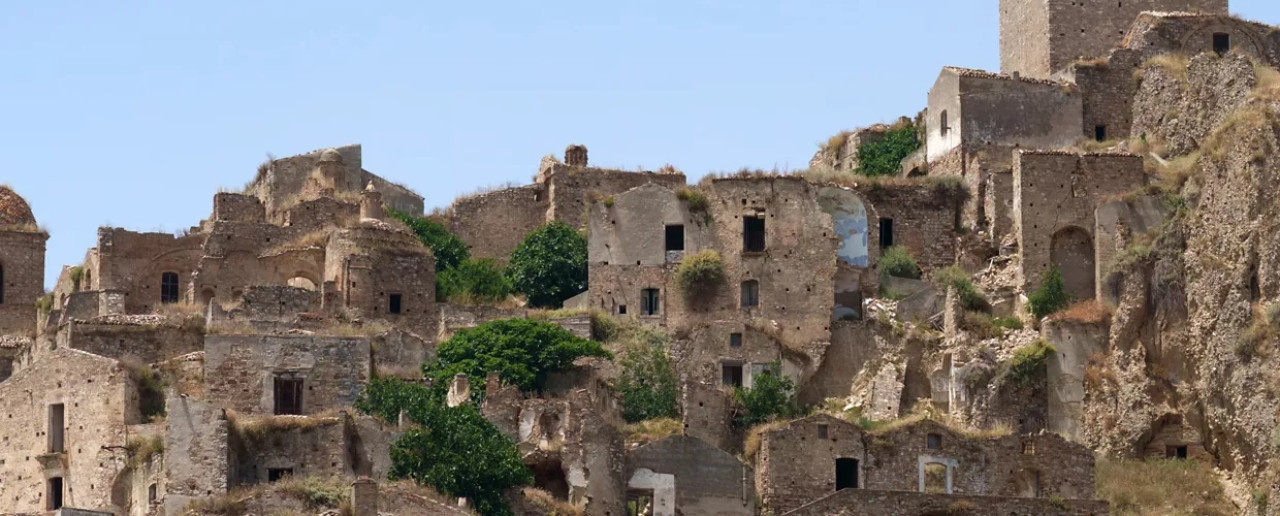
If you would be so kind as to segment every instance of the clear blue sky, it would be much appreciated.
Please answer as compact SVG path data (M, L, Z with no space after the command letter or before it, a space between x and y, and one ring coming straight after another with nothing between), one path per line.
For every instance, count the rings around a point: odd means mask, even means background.
M541 156L577 142L588 146L592 164L629 168L675 164L695 180L705 173L746 167L803 169L820 141L839 130L917 114L941 65L998 69L997 0L814 1L713 0L508 2L315 2L48 1L0 3L0 124L1 182L8 182L31 203L38 219L50 232L46 284L53 284L62 265L79 263L101 225L172 232L208 217L218 187L240 188L269 152L281 157L347 143L363 143L365 168L416 189L432 207L482 186L531 180ZM1280 24L1280 4L1274 0L1233 0L1233 11L1251 19Z

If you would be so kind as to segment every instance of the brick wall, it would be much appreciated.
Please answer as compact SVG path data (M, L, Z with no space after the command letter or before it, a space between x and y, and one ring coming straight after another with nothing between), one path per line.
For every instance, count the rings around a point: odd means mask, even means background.
M316 414L331 408L352 406L363 385L371 377L369 338L354 338L302 336L211 335L206 338L205 374L208 401L244 414L271 414L274 410L274 378L277 373L292 373L304 379L302 409L304 414Z
M925 272L951 265L955 259L955 230L961 204L961 198L940 186L926 183L919 185L881 185L865 188L864 192L876 209L881 219L893 219L893 245L906 247Z

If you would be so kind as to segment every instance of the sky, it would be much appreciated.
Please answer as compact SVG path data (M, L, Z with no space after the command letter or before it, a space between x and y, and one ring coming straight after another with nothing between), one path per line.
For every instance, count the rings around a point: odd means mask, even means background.
M924 108L928 90L943 65L999 70L997 0L792 0L615 0L444 2L239 1L201 2L83 1L0 2L0 164L0 183L8 183L31 204L39 223L49 231L45 283L51 287L63 265L79 264L101 225L170 233L196 224L212 212L212 196L221 188L239 190L269 153L281 157L352 143L363 144L363 168L416 189L430 207L448 205L456 197L490 185L531 182L541 157L575 143L587 145L592 165L630 169L676 165L694 181L708 173L750 168L804 169L821 141L842 130L914 115ZM1280 1L1232 0L1232 13L1280 25Z

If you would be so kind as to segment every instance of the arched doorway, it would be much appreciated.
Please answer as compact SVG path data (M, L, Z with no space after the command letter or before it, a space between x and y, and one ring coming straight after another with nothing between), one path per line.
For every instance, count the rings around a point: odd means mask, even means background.
M1082 228L1072 226L1059 231L1052 236L1050 258L1050 265L1057 268L1062 276L1066 293L1076 300L1092 299L1095 295L1096 274L1094 249L1091 235Z

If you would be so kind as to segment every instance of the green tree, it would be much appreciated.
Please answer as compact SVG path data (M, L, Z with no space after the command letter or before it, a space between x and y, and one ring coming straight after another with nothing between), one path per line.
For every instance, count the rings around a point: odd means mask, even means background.
M901 161L920 147L920 141L915 124L906 123L894 127L887 131L881 140L874 142L862 144L858 149L859 173L868 176L894 176L900 173Z
M485 258L468 258L455 266L440 272L437 278L438 291L441 297L452 302L495 302L505 299L510 292L509 283L503 273L501 265L493 259Z
M503 381L527 392L541 389L545 384L548 373L566 369L578 358L585 356L611 358L610 354L598 343L578 337L558 325L530 319L509 319L489 322L473 328L462 330L438 347L436 360L423 366L424 377L433 379L437 392L444 392L455 374L464 373L473 378L484 378L491 372L497 372ZM473 390L478 397L483 395L483 390Z
M795 395L795 386L792 380L780 374L778 363L774 363L767 374L761 374L753 376L753 385L750 389L739 387L735 389L734 400L739 406L734 422L741 428L746 428L776 418L790 417L799 413Z
M512 254L506 273L513 290L525 294L530 304L537 307L559 308L565 300L586 290L587 286L587 241L584 235L563 222L554 221L530 233Z
M1065 307L1070 303L1070 297L1066 292L1062 276L1058 268L1053 266L1045 275L1040 286L1028 299L1031 310L1036 319L1040 319Z
M469 254L466 244L459 238L451 233L441 224L424 217L416 217L404 212L393 209L388 209L389 215L405 223L424 245L431 249L435 259L436 271L440 272L453 267L467 259Z
M357 409L395 423L402 411L416 426L408 430L392 444L390 452L392 465L389 476L394 479L410 479L452 496L471 498L479 514L506 516L512 513L502 498L502 493L512 487L529 484L534 479L523 463L516 445L481 415L473 405L465 404L455 407L447 407L425 386L396 379L376 378L370 382L356 404Z
M622 414L625 420L632 423L657 418L679 418L678 391L678 382L672 363L666 352L665 339L656 334L646 333L645 338L628 346L622 355L620 361L621 371L617 384L617 389L621 395L622 407Z

